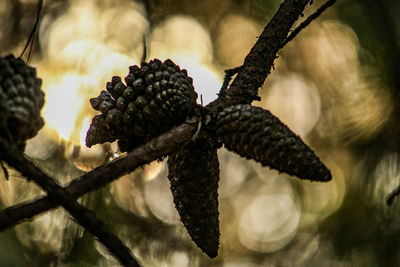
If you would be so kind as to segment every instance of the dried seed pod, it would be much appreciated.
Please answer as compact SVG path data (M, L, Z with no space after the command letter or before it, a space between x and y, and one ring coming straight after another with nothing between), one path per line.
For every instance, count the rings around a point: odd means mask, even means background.
M178 152L169 156L168 162L169 172L168 178L171 184L171 189L175 205L180 215L181 220L185 226L192 239L202 251L212 258L218 255L219 240L218 197L219 165L217 154L217 149L212 139L200 139L185 146Z
M86 139L87 143L90 142L97 143L112 142L116 140L115 136L111 133L111 131L107 129L107 125L105 121L105 118L103 114L99 115L97 115L93 117L91 127L90 125L90 130L88 131Z
M44 94L41 90L41 79L37 78L36 73L36 69L28 66L25 63L21 58L17 58L13 55L9 55L5 57L0 57L0 114L2 118L0 125L0 137L16 145L20 150L24 150L25 146L26 140L35 136L39 130L43 127L44 123L40 113L44 103Z
M102 91L100 95L90 101L93 108L101 112L103 117L102 123L96 122L97 124L90 128L87 135L86 143L89 147L95 144L105 142L106 140L111 141L119 140L119 144L121 151L128 151L164 132L176 125L183 122L195 105L197 95L193 87L191 78L187 77L187 72L182 70L170 60L167 60L163 63L157 59L155 59L147 63L143 62L139 68L137 65L129 67L129 73L125 79L125 85L122 81L120 77L115 76L106 86L106 91ZM113 120L107 120L110 112L113 112Z
M258 161L264 166L266 165L281 172L285 172L303 179L308 179L314 181L327 181L331 180L331 173L327 168L307 145L285 125L268 111L258 107L253 107L250 105L236 105L224 109L217 115L216 132L226 147L244 157Z

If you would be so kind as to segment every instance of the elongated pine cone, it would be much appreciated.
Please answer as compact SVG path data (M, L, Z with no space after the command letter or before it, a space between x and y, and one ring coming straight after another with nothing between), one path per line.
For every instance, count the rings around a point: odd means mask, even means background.
M200 139L185 146L178 152L169 156L168 162L169 172L168 177L170 181L174 202L183 223L192 239L202 251L212 258L218 255L219 240L218 197L219 165L217 154L217 148L211 139Z
M39 115L44 104L44 94L41 90L41 79L37 78L36 73L36 69L28 66L25 63L21 58L17 58L13 55L9 55L5 57L0 57L0 113L1 117L0 126L0 138L4 139L8 142L15 145L23 152L27 139L34 137L44 124L42 117Z
M258 161L264 166L266 165L281 172L285 172L303 179L308 179L314 181L327 181L331 180L331 173L327 168L307 145L285 125L268 111L258 107L253 107L250 105L235 105L224 109L217 115L217 134L228 149L235 152L244 157Z
M140 68L136 65L131 67L128 75L125 79L125 83L122 82L120 77L114 76L111 82L108 82L106 86L107 91L102 91L100 95L96 98L92 98L90 102L93 108L101 112L101 114L94 117L86 138L86 143L88 147L98 143L111 142L117 140L121 151L129 151L143 143L168 130L174 126L183 122L195 105L198 94L194 91L192 79L187 76L186 70L182 70L169 59L163 62L155 59L147 63L143 62Z

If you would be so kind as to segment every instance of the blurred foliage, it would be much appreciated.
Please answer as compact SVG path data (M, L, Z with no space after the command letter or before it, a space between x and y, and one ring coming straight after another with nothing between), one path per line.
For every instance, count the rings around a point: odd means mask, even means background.
M399 110L400 106L399 1L348 0L338 2L280 52L274 70L260 91L263 100L255 104L268 108L303 138L332 170L334 180L325 184L305 182L261 167L225 151L220 151L221 167L220 201L221 245L218 258L211 260L194 246L180 221L173 205L164 162L152 164L123 177L102 190L88 194L80 200L98 215L123 239L145 266L400 266L400 200L396 200L391 208L385 205L385 198L400 182ZM142 51L142 35L146 33L150 57L170 58L188 70L195 82L196 89L209 101L215 97L225 68L239 66L267 21L279 7L280 0L223 0L219 1L149 0L149 22L141 2L122 0L60 1L44 1L39 35L35 41L31 64L37 68L47 95L46 127L28 145L26 153L36 160L40 166L64 184L103 162L106 154L115 150L115 144L88 149L81 147L80 139L93 113L89 108L88 99L98 94L112 75L126 76L128 65L138 64ZM56 209L0 234L0 266L116 266L116 261L89 234L76 225L62 209ZM37 0L1 0L0 5L0 55L21 53L35 19ZM2 208L35 198L42 193L36 186L23 180L17 172L10 170L10 180L0 179L0 204ZM306 18L324 1L316 1L304 13ZM68 124L72 129L56 128Z

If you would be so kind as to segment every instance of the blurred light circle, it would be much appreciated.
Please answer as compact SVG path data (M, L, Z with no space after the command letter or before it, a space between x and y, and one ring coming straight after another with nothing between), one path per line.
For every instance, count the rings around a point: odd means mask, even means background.
M143 169L139 169L132 173L124 176L113 183L112 182L110 191L114 199L119 206L125 210L136 214L140 216L148 216L148 212L146 200L145 195L145 184L149 181L157 178L160 174L164 174L166 167L164 163L152 162Z
M33 183L27 182L25 178L17 171L5 165L7 168L10 179L6 180L2 170L1 171L2 176L0 176L0 201L6 205L4 206L9 206L14 205L18 203L36 198L39 196L44 194L42 190Z
M80 127L79 128L75 125L79 122L79 127L87 115L81 111L88 106L87 103L88 97L85 95L94 88L96 83L92 76L82 76L75 73L67 73L60 77L50 78L43 83L44 90L46 94L46 101L42 111L42 115L47 125L51 128L56 129L60 137L66 140L71 140L76 144L80 144Z
M50 48L49 53L55 53L55 55L49 54L49 57L51 57L51 64L57 67L58 69L63 68L67 68L74 70L78 70L80 74L85 73L90 73L94 67L98 66L100 59L106 56L111 53L110 48L94 39L79 39L77 40L70 40L68 43L64 44L63 48L59 50L52 51L52 45Z
M190 58L195 61L200 63L210 63L212 60L212 53L213 55L211 38L208 31L196 20L193 17L178 15L169 18L153 30L150 39L151 40L150 47L151 54L153 57L162 58L170 57L175 60L180 57Z
M222 18L216 37L216 53L223 64L231 67L240 66L243 62L245 57L255 42L262 29L262 26L258 24L250 18L245 16L234 14L230 14Z
M213 70L213 66L200 65L195 66L187 66L188 73L193 79L193 85L198 95L197 102L199 104L207 105L208 104L217 98L217 94L219 90L221 83L221 79L216 75L217 71Z
M103 8L102 19L100 26L101 26L106 34L104 36L104 41L109 45L115 48L119 51L129 52L135 50L139 44L142 45L144 36L148 30L149 25L145 15L144 17L145 12L137 2L131 1L125 1L123 5L116 5L110 8L109 6Z
M228 259L224 260L223 265L223 267L259 267L262 265L258 264L254 259L244 257L236 258L232 259L231 257L228 257ZM261 266L266 267L271 267L276 265L270 264L266 264Z
M190 262L189 255L186 254L188 253L180 252L179 251L174 253L171 256L171 262L170 266L178 266L183 267L190 266Z
M247 165L245 160L236 154L235 154L223 148L218 150L218 157L220 161L220 173L219 194L219 198L227 198L231 196L237 192L242 186L250 171L250 169Z
M332 153L332 158L326 158L322 161L328 166L332 173L333 179L327 183L318 183L305 181L301 183L302 191L302 207L303 211L314 215L320 220L330 215L340 207L343 201L346 192L345 173L348 166L344 163L340 165L335 159L339 158L342 159L346 159L346 161L351 161L345 153Z
M363 65L359 59L360 47L357 35L351 28L337 21L326 21L319 23L311 24L304 36L300 38L299 46L300 52L303 56L301 68L305 70L310 77L317 85L324 103L324 109L317 129L320 136L342 145L359 140L368 139L379 133L387 121L392 110L392 99L387 90L374 66Z
M400 196L396 196L393 200L392 204L393 205L389 206L385 203L388 197L400 184L400 157L399 153L385 153L378 162L375 168L373 175L373 183L368 187L372 188L368 191L370 191L372 198L369 199L373 204L379 207L384 213L386 217L392 219L390 226L393 229L400 229L400 215L398 212L400 205ZM366 160L362 161L356 169L361 171L366 168L364 167Z
M65 45L71 42L79 40L91 40L95 42L104 44L120 52L130 52L135 51L138 45L142 45L143 37L148 29L148 22L143 13L142 6L131 1L126 2L122 5L118 5L107 3L108 1L97 3L93 1L76 0L71 3L70 8L53 22L51 16L45 16L41 24L40 35L40 43L44 51L47 51L49 59L51 59L64 49Z
M91 70L92 68L92 74L99 82L99 87L95 88L93 94L99 93L100 91L105 89L107 82L111 81L113 76L120 76L122 79L128 75L129 71L129 66L137 64L141 65L139 62L140 60L134 57L132 57L116 52L111 52L105 54L101 57L93 58Z
M155 216L166 223L173 224L179 223L180 220L174 204L172 194L170 190L170 185L165 172L164 175L159 175L157 178L149 180L145 182L145 199L150 209Z
M195 89L199 96L197 100L199 104L203 103L205 105L216 99L221 83L220 71L212 64L212 56L213 52L211 38L209 32L196 20L187 16L174 16L169 18L162 24L155 28L150 38L150 58L158 58L162 60L169 58L179 65L181 69L186 69L189 76L193 78L193 84Z
M269 110L283 122L289 126L293 131L303 137L313 129L319 118L321 106L319 94L313 83L306 81L298 75L293 74L289 75L276 77L275 75L270 81L272 87L266 92L261 105Z
M101 27L97 24L102 20L98 19L99 11L93 1L74 1L80 3L71 6L64 14L55 21L50 21L51 25L42 24L39 32L40 34L40 43L44 51L47 51L49 59L51 59L64 49L65 46L73 40L91 39L95 40L99 40L103 34ZM44 27L50 27L47 29Z
M197 102L199 104L206 105L217 98L217 94L221 85L221 80L215 67L211 64L204 64L193 61L191 58L176 57L178 58L174 58L174 62L179 65L181 69L186 69L188 73L188 76L193 78L193 85L198 95Z
M146 216L147 214L145 206L143 192L141 192L142 188L137 185L141 183L136 181L143 178L140 177L142 172L139 170L131 174L126 175L122 177L115 182L111 184L110 192L118 206L125 210L136 214L140 216Z
M44 160L49 158L59 146L58 141L57 134L55 130L51 130L45 125L38 133L34 138L28 140L25 152L29 157L41 160Z
M377 184L377 188L382 194L389 193L396 185L400 184L400 167L399 163L400 161L400 157L398 153L388 153L383 155L376 166L374 174L376 177Z
M18 225L14 228L17 236L20 242L26 246L37 250L41 253L55 253L59 252L63 245L63 236L65 233L66 223L68 219L66 213L61 207L55 210L36 217L32 222Z
M344 75L348 77L354 76L355 72L360 71L357 69L359 66L358 49L359 43L357 35L351 28L337 21L328 21L330 20L310 25L308 34L304 35L300 44L300 48L307 59L304 63L305 68L312 68L313 73L322 78L328 79L329 82L333 82L342 83L347 81L342 79Z
M301 212L288 194L272 194L270 195L263 195L257 196L243 212L240 219L239 230L239 238L241 243L248 248L255 251L264 252L262 253L276 251L287 245L295 235L300 219Z

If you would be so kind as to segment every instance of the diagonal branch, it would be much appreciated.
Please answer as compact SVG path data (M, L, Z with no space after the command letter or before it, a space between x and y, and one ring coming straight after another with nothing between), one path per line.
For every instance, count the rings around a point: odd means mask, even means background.
M243 65L238 74L227 91L226 97L220 97L207 106L211 109L218 109L222 106L227 106L237 104L249 104L254 100L259 99L258 95L258 89L264 82L274 64L274 60L277 58L277 54L294 23L302 13L305 7L311 0L284 0L278 10L266 26L255 44L245 59Z
M292 31L290 35L288 36L287 37L283 43L282 46L283 47L288 43L294 39L298 34L302 30L308 26L311 22L317 18L328 8L333 5L336 1L337 0L329 0L326 2L321 6L312 14L305 20L296 28Z
M29 61L34 44L35 36L39 24L41 11L43 6L43 0L39 0L38 3L37 11L36 15L36 19L30 34L23 50L20 56L19 55L20 59L24 54L26 50L29 46L30 44L30 48L29 53L27 58L27 62L29 62Z
M190 141L197 127L197 118L192 120L177 127L163 134L144 145L130 152L127 156L114 161L109 164L101 166L73 181L68 185L63 189L71 198L75 199L89 192L105 186L118 178L124 174L132 171L141 166L177 150L184 144ZM54 202L48 195L33 202L25 204L13 206L0 211L0 232L34 216L53 208L57 207L58 203ZM32 174L32 169L27 172Z
M228 106L244 103L250 103L257 98L258 89L263 83L273 66L277 53L286 39L290 30L294 23L302 13L305 7L311 0L284 0L280 7L271 20L264 29L258 40L247 56L240 71L225 94L220 95L218 99L214 101L207 106L210 110L215 111ZM99 167L75 180L63 190L68 193L70 197L75 199L89 192L100 188L117 179L124 174L132 171L138 167L176 151L184 144L189 142L195 132L197 127L198 119L194 118L189 123L185 123L175 128L144 145L134 150L125 157L114 161L109 164ZM47 196L30 203L22 204L7 208L0 212L0 232L36 215L56 207L57 203L54 202Z
M58 204L63 206L74 218L79 224L95 235L100 242L108 248L113 255L125 266L132 266L136 267L140 266L128 249L117 236L107 229L107 227L93 212L81 205L67 192L50 177L36 166L21 153L12 147L11 147L4 141L0 139L0 152L2 160L6 161L10 166L20 171L22 175L34 181L47 192L50 198Z

